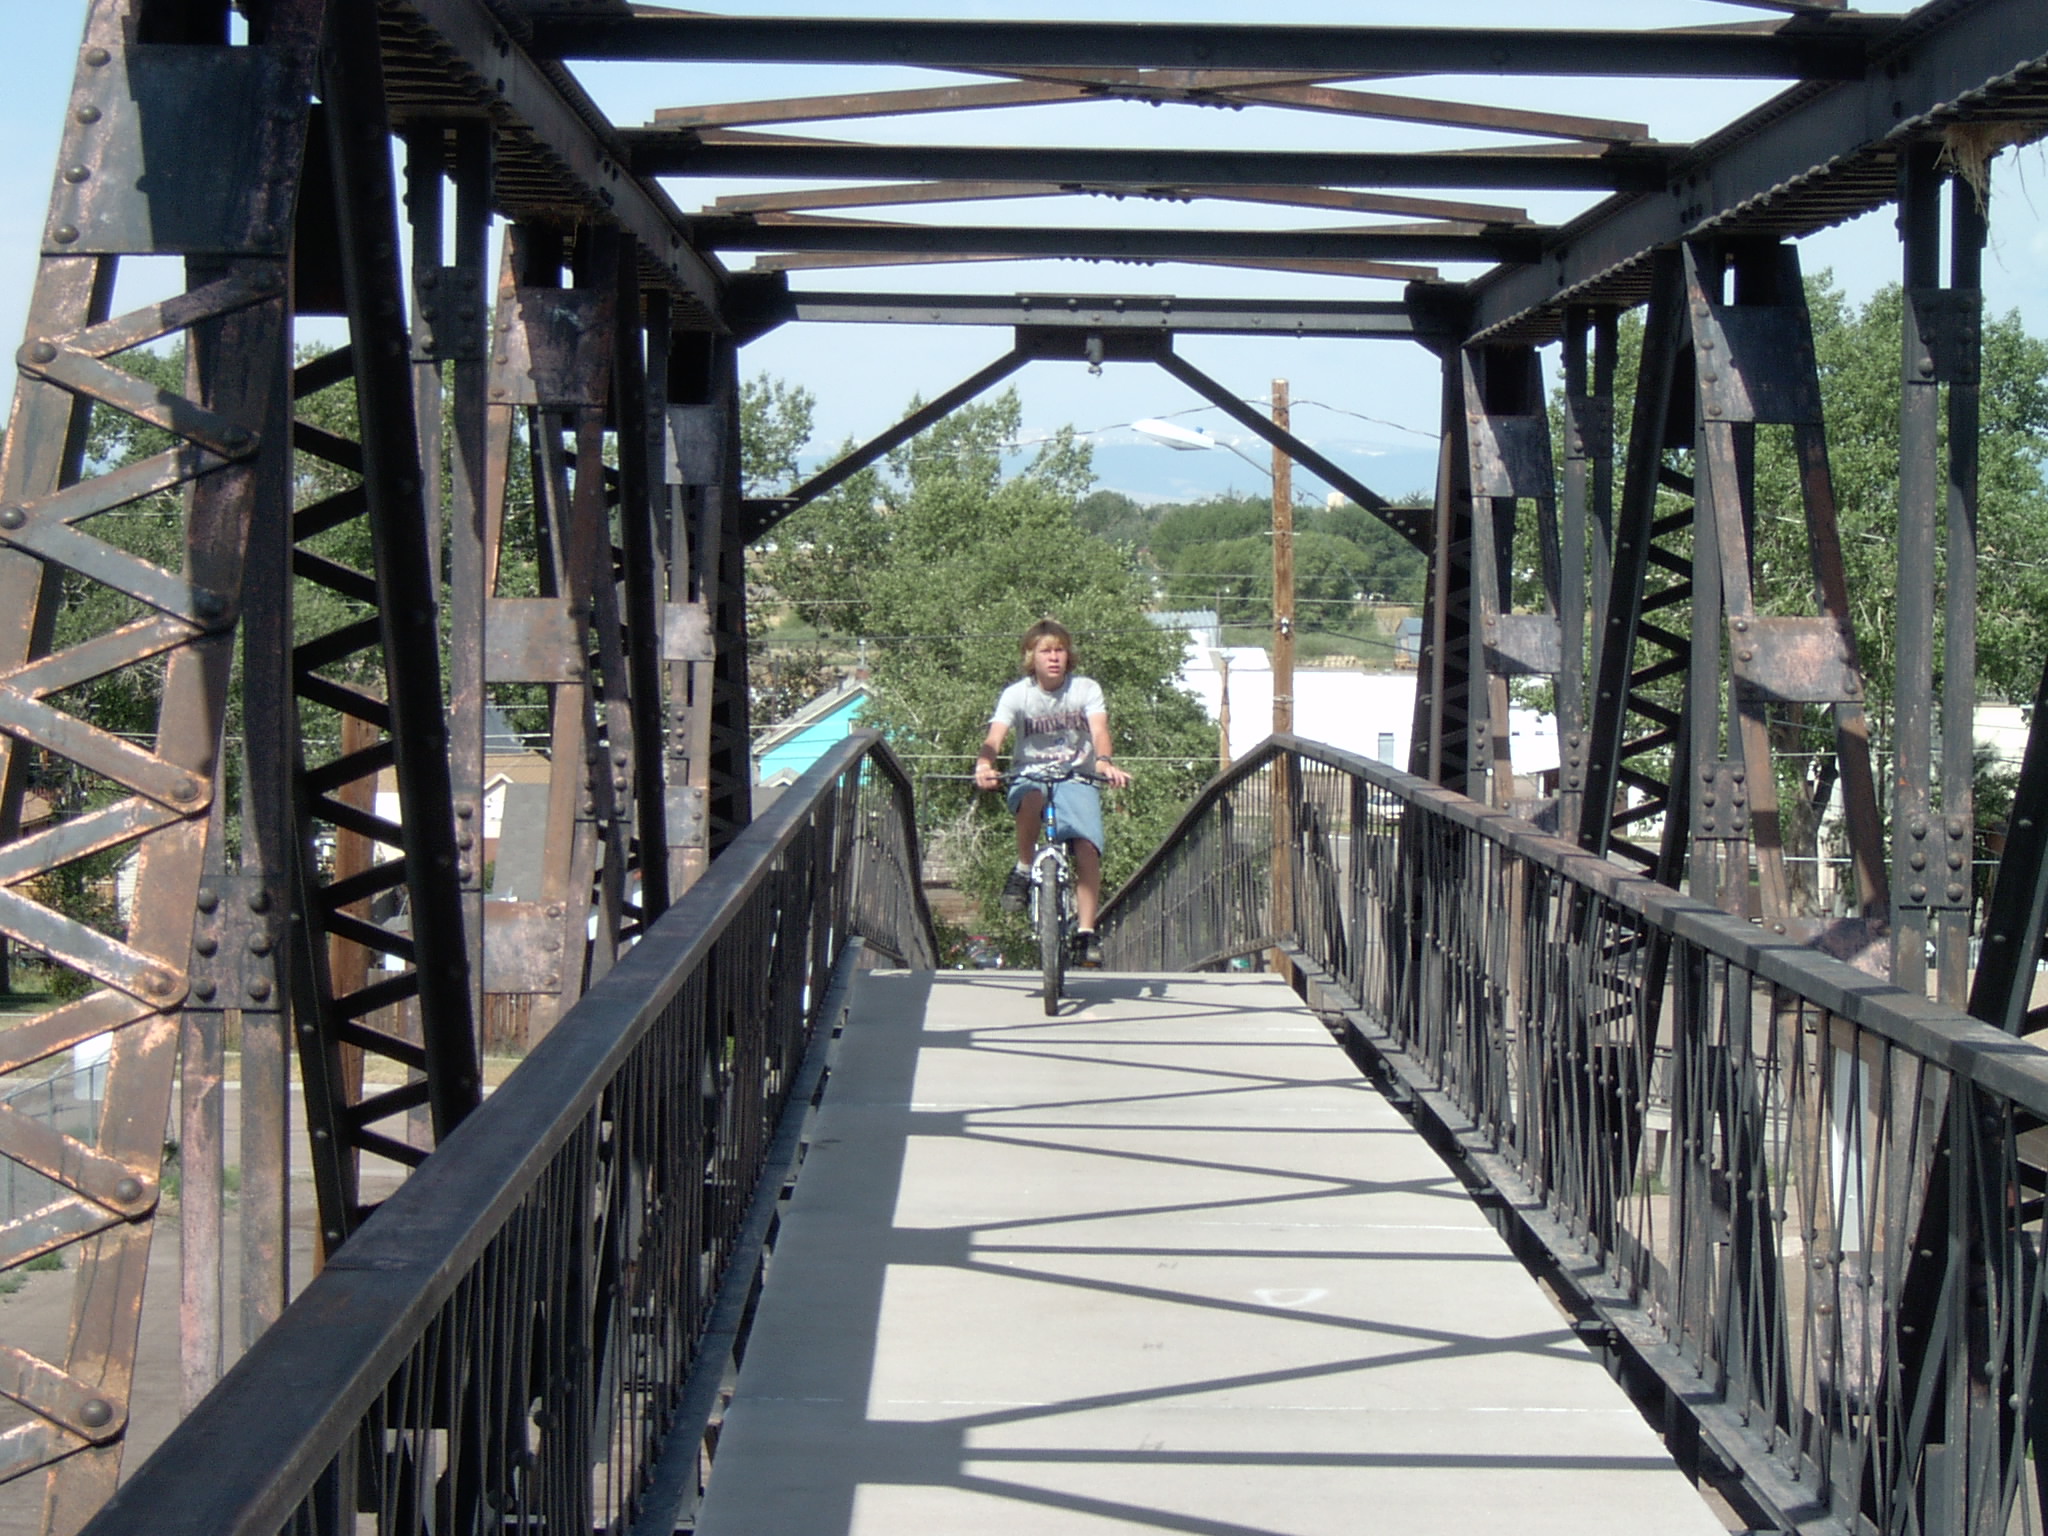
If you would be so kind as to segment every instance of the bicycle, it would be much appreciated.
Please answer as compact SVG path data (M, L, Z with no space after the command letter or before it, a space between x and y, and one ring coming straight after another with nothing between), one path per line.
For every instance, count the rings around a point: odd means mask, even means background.
M1064 765L1045 765L1015 771L1005 777L1010 782L1023 782L1042 788L1046 797L1037 848L1031 863L1028 911L1030 925L1038 941L1042 969L1044 1010L1049 1017L1056 1014L1062 994L1067 956L1075 929L1075 879L1065 837L1059 828L1054 785L1074 778L1102 785L1108 780Z

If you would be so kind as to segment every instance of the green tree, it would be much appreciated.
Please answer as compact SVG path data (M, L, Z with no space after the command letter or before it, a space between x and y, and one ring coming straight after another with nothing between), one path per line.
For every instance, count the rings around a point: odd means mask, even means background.
M742 383L740 403L742 484L745 494L758 495L789 489L795 482L799 469L798 456L812 435L815 397L808 389L765 376L757 376Z
M1021 406L1010 392L954 412L872 470L782 524L762 567L780 595L824 630L867 638L877 699L869 714L920 774L920 812L927 829L943 828L957 856L963 885L982 899L985 927L1021 951L1029 943L1020 922L1001 913L993 899L1013 853L1008 817L996 796L977 796L965 781L998 691L1018 674L1018 639L1029 624L1050 613L1074 630L1080 663L1107 691L1118 752L1137 777L1130 789L1111 795L1105 878L1111 888L1154 848L1209 769L1214 737L1196 702L1175 686L1182 642L1145 619L1149 582L1132 556L1081 529L1075 511L1093 482L1088 449L1067 430L1053 435L1019 473L1006 473L1004 457L1020 426Z

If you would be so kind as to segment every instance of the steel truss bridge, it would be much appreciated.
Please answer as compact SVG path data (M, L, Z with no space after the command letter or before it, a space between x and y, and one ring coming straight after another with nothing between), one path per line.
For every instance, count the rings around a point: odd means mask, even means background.
M63 1255L76 1299L60 1349L6 1348L0 1475L39 1490L47 1530L157 1530L673 1529L686 1515L813 1058L858 955L933 964L906 783L884 747L858 738L760 820L749 803L745 550L787 515L1033 358L1158 365L1384 519L1430 562L1410 774L1280 737L1212 787L1106 918L1114 967L1198 968L1277 948L1359 1056L1486 1185L1690 1458L1726 1466L1785 1529L2002 1532L2026 1502L2038 1419L2048 1058L2025 1042L2048 905L2048 682L1974 955L1969 869L1984 159L2048 132L2048 13L2034 0L1944 0L1880 17L1819 0L1749 0L1741 23L1668 31L717 17L592 0L127 0L123 0L88 5L0 467L0 934L74 981L62 1003L0 1031L10 1074L105 1047L105 1109L88 1135L0 1106L0 1153L51 1191L0 1228L0 1269ZM1887 204L1898 208L1903 284L1895 705L1882 760L1873 751L1795 238ZM738 351L784 322L881 321L1007 331L990 364L783 497L741 494ZM1442 468L1432 506L1396 507L1181 358L1177 338L1211 333L1419 343L1441 359ZM1437 124L1513 143L1432 153L907 145L794 136L789 125L1103 99L1314 112L1347 126ZM1051 256L1349 276L1400 296L1336 301L824 291L790 272ZM570 68L594 60L918 66L946 73L932 88L667 109L642 128L609 123ZM1385 89L1418 76L1645 77L1774 81L1777 95L1696 143L1655 142L1643 125ZM230 1378L116 1497L174 1114L184 1239L183 1370L195 1397L246 1347ZM486 708L510 690L547 705L546 865L534 900L486 900ZM1789 717L1830 735L1854 870L1854 914L1819 925L1794 908L1774 772ZM1795 445L1811 611L1765 611L1754 586L1757 427ZM1547 833L1509 814L1508 686L1528 676L1553 686L1564 751ZM294 1066L328 1263L307 1300L285 1313ZM1272 228L1061 223L1088 193L1268 209ZM222 1294L222 1081L235 1043L241 1108L239 1316ZM882 221L865 211L1004 199L1056 211L1006 226ZM484 1106L480 1039L507 1015L538 1045ZM77 873L122 860L133 884L118 918L63 900ZM1627 440L1614 431L1621 316L1644 314ZM129 257L181 258L176 290L142 303L116 281ZM153 729L115 730L89 703L107 679L147 701ZM670 188L714 176L779 186L685 213ZM1538 356L1563 354L1563 463L1555 462ZM1650 1115L1669 1117L1669 1187L1638 1177ZM1502 198L1580 192L1585 211L1548 226ZM301 405L340 386L357 404L350 436ZM366 1165L412 1170L376 1224ZM1515 600L1515 539L1536 550L1541 599ZM151 451L110 463L92 432L113 422ZM182 384L136 361L172 348Z

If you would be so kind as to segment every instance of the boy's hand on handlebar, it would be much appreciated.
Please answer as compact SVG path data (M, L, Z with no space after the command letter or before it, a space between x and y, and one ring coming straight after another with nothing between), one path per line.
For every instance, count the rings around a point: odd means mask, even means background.
M1120 767L1111 762L1102 762L1097 764L1096 773L1103 781L1112 787L1125 787L1131 782L1131 775Z
M1001 776L992 762L983 759L976 762L973 775L973 779L977 788L983 790L995 790L1001 786Z

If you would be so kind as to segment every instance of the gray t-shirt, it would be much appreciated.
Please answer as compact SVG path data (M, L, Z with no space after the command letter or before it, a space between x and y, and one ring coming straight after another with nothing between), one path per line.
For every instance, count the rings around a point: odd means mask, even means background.
M1013 728L1017 734L1012 753L1012 770L1055 763L1092 772L1096 762L1089 717L1107 714L1105 697L1099 685L1090 678L1071 674L1057 691L1047 692L1030 675L1019 679L1001 693L989 723Z

